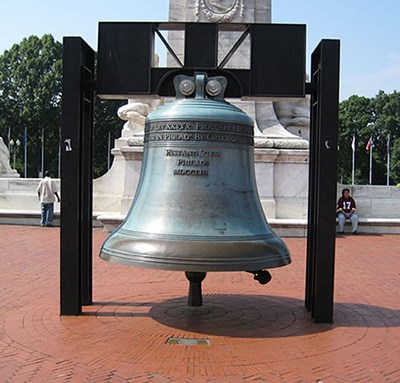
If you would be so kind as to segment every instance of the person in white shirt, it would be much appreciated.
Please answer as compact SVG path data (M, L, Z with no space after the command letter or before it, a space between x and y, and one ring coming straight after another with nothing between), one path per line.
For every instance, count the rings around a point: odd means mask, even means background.
M37 189L37 193L41 204L41 218L40 225L43 226L49 227L53 226L52 222L53 218L54 208L54 201L60 202L60 198L58 192L56 184L51 178L50 171L45 171L45 177L41 180Z

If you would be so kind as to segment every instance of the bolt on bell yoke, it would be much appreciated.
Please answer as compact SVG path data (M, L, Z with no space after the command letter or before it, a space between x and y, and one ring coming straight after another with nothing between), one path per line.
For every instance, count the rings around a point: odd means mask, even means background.
M194 77L179 75L174 79L176 99L162 106L146 117L142 169L136 193L129 212L124 221L110 236L102 246L100 257L106 261L152 269L184 271L190 282L189 305L198 306L202 305L201 282L208 271L245 271L253 273L255 279L264 285L272 278L266 269L288 265L291 261L289 251L285 244L271 229L266 219L258 196L254 168L254 144L253 121L247 114L224 100L224 93L228 82L223 76L208 78L206 73L196 73Z

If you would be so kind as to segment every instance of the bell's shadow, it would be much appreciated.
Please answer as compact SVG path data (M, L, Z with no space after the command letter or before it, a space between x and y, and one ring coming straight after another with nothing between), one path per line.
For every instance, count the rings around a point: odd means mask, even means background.
M93 312L84 312L83 316L136 318L140 317L149 317L161 324L174 329L207 335L248 338L277 338L299 336L319 333L342 327L378 328L395 327L400 327L400 310L371 305L356 303L335 302L333 324L317 324L313 322L310 312L305 309L303 300L295 298L263 295L227 294L206 294L203 298L203 307L189 307L187 303L189 297L185 296L165 300L161 302L151 301L126 302L128 301L95 302L91 307L100 306L100 310Z
M334 324L318 324L314 323L309 312L305 309L303 300L285 297L250 295L205 295L202 307L187 307L187 297L174 298L155 304L150 310L150 316L159 323L172 328L197 333L219 336L249 338L275 338L299 336L327 331L340 327L370 327L375 328L396 327L400 326L400 311L382 307L355 303L336 303L334 309Z

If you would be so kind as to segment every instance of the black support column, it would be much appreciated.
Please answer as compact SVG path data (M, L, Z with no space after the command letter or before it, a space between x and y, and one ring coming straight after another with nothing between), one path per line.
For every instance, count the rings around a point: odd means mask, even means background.
M331 323L333 318L334 271L335 255L336 205L337 171L338 113L339 85L339 56L340 44L338 40L322 40L311 56L311 83L314 87L311 98L310 162L309 184L307 256L306 289L305 306L311 312L315 322L320 323Z
M62 140L63 148L61 158L61 189L62 193L61 208L60 273L60 315L80 315L83 306L92 303L92 168L93 102L94 93L93 89L94 75L94 52L80 37L65 37L63 43L63 89L62 112Z

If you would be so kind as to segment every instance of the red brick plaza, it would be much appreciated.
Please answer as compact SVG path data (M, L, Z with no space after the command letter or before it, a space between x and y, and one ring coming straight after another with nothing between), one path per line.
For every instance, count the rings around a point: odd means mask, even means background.
M304 306L305 262L306 242L304 238L285 238L292 253L292 265L272 270L273 280L267 285L260 285L247 273L209 273L203 284L204 307L194 308L186 306L188 283L183 273L140 269L108 263L97 258L99 248L108 234L98 229L94 230L94 304L85 308L80 317L59 317L59 229L1 225L0 332L0 382L161 382L318 382L329 383L352 382L400 382L400 235L350 235L337 238L334 324L314 324ZM176 338L195 344L168 344L169 338Z

